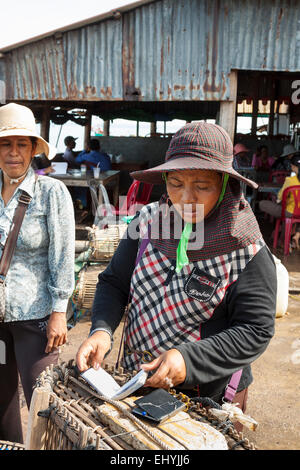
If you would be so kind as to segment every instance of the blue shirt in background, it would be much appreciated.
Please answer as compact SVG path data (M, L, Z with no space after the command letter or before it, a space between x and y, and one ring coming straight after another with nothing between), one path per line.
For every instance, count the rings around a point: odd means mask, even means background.
M89 152L83 151L76 157L76 163L82 163L86 161L97 165L99 162L99 165L101 169L101 171L107 171L112 169L110 157L107 154L93 150Z

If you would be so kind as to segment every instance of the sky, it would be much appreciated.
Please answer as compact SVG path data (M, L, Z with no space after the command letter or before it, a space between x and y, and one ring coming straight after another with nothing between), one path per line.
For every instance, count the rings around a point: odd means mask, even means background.
M0 36L0 48L26 40L53 30L109 11L134 2L134 0L21 0L0 0L1 21ZM69 121L61 127L52 123L50 129L50 142L57 147L58 152L64 151L64 145L63 140L68 134L78 138L76 151L83 148L84 132L83 127ZM132 121L119 120L115 120L111 123L110 130L110 135L136 135L136 123ZM175 120L166 124L166 133L176 132L186 121ZM103 129L103 121L99 118L93 116L92 127L92 134L96 133L97 129ZM139 123L139 136L145 136L150 133L150 123ZM163 123L158 123L157 132L164 133L164 127Z
M0 0L1 21L0 36L0 49L4 47L33 37L73 23L88 18L107 12L111 10L134 2L136 0L37 0Z

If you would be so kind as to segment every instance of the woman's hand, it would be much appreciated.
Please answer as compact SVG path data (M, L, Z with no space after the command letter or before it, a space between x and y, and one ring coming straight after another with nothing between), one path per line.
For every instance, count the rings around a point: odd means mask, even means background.
M54 173L53 172L55 171L54 168L53 168L50 166L43 169L44 170L44 174Z
M141 368L146 371L151 371L157 369L155 373L146 381L145 386L148 387L158 388L162 388L166 389L171 388L184 382L186 377L186 367L185 362L181 353L176 349L170 349L151 362L147 364L143 364Z
M111 339L109 333L102 331L96 331L95 333L83 342L78 351L76 357L76 363L81 373L86 370L90 367L97 369L100 367L105 355L110 349L111 343Z
M67 326L66 313L62 312L52 312L48 321L47 330L46 329L48 342L45 350L46 354L52 352L56 348L66 343L67 339Z

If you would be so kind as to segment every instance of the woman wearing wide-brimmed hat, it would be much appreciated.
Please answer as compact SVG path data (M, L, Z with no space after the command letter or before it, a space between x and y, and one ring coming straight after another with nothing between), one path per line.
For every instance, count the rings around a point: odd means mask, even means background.
M276 273L273 258L265 244L253 213L240 188L241 181L255 187L255 183L241 176L232 166L233 151L231 141L225 130L216 125L200 122L186 125L173 136L163 164L150 169L132 173L135 179L154 184L166 183L166 193L161 200L142 207L137 217L129 225L128 236L122 239L110 265L99 277L93 309L91 336L81 345L77 355L77 363L80 371L92 366L97 368L110 348L112 335L120 322L130 293L130 302L124 337L124 366L132 371L141 368L141 359L152 357L151 362L142 366L145 370L154 372L145 384L150 386L166 388L171 385L191 395L208 396L219 402L225 395L233 400L232 390L238 389L234 399L244 406L248 387L252 381L250 365L266 348L274 332L276 293ZM130 230L133 225L139 232L139 237L134 237L136 230ZM230 381L232 388L226 388Z
M0 337L1 345L5 344L5 356L0 363L0 439L9 441L22 442L22 429L20 417L18 389L18 375L19 373L28 407L36 379L42 370L51 363L56 363L58 358L58 347L65 342L67 333L66 316L67 303L73 289L74 281L74 221L72 200L65 186L60 182L49 177L36 175L31 165L34 156L42 153L49 157L49 144L37 134L34 115L29 108L13 103L0 107L0 240L2 295L0 301ZM15 219L20 200L26 201L27 207L13 252L10 235L14 232ZM12 253L12 260L8 263L6 253ZM4 257L8 272L3 265Z

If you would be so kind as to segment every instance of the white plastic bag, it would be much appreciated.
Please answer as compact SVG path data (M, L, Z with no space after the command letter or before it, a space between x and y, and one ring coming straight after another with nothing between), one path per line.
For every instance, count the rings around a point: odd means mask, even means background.
M288 307L289 283L289 275L287 270L278 258L273 255L276 267L277 281L277 288L276 311L276 318L282 317L286 314Z

